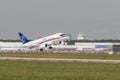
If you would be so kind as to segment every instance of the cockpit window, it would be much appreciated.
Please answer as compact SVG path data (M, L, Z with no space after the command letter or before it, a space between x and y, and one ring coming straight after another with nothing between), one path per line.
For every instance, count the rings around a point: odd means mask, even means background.
M65 36L65 34L60 34L60 36Z

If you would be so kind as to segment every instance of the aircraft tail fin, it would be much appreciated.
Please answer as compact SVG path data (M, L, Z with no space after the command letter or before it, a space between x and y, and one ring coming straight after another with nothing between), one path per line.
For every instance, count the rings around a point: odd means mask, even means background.
M30 41L21 33L18 33L19 36L23 44L27 43L28 42Z

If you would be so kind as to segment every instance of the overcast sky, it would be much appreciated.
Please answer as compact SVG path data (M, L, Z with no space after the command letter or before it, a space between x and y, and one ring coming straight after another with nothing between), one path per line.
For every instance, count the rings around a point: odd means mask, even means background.
M5 39L19 39L17 32L22 32L29 38L35 38L39 36L44 36L58 32L63 32L67 34L72 34L73 39L77 38L77 34L79 33L83 33L85 34L87 39L120 39L120 0L0 0L0 38Z

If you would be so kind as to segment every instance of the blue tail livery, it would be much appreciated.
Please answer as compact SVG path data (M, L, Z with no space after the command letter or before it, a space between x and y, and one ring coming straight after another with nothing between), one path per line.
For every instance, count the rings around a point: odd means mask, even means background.
M27 43L28 42L30 41L21 33L18 33L19 36L23 44Z

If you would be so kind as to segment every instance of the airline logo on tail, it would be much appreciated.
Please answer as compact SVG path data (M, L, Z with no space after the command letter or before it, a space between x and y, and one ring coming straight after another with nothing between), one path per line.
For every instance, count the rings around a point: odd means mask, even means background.
M24 45L26 43L30 41L21 33L18 33L21 40Z

